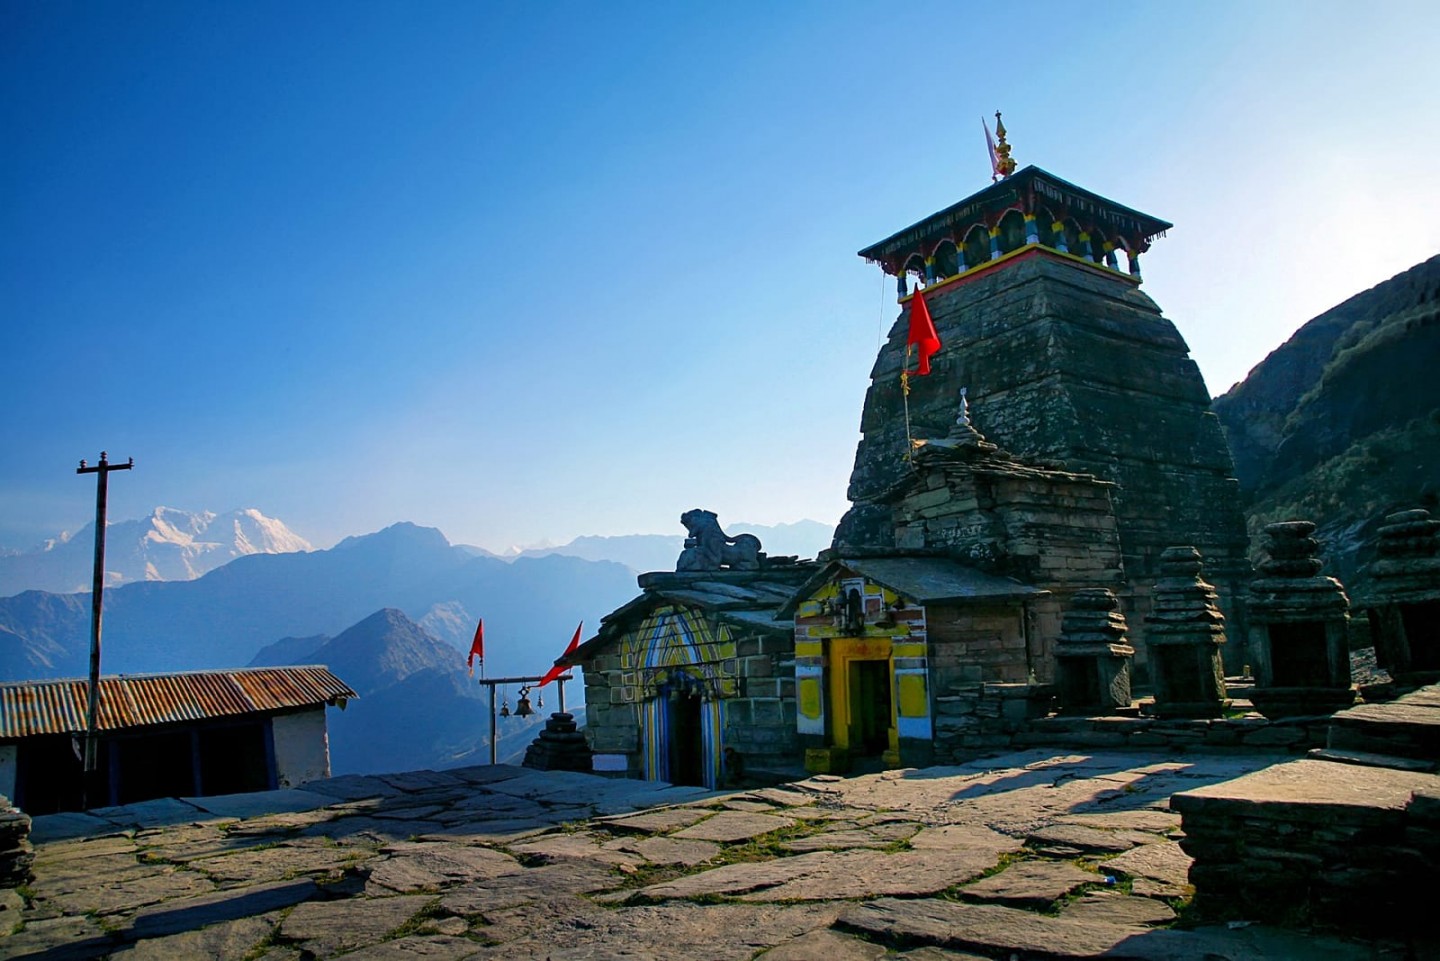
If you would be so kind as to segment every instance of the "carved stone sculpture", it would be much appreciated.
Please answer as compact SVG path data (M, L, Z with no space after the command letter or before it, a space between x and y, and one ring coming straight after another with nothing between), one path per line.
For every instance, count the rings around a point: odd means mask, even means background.
M1151 712L1159 717L1204 718L1221 717L1228 706L1220 648L1226 643L1225 619L1218 607L1216 589L1202 578L1202 555L1191 545L1167 548L1161 555L1161 576L1156 582L1151 614L1147 617L1147 635L1154 695Z
M700 571L714 571L723 569L752 571L760 568L761 541L753 534L741 534L734 537L727 536L721 528L714 512L700 509L693 509L681 515L681 521L688 533L683 550L677 561L676 570L681 572Z

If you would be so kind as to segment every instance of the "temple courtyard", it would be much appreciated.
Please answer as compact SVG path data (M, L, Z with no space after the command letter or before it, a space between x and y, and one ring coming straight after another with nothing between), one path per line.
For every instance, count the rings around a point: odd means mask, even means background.
M1262 776L1280 761L1274 754L1198 754L1171 759L1106 751L1062 755L1038 749L952 766L849 777L821 775L771 789L719 791L505 766L323 780L296 790L151 802L34 819L34 882L0 894L0 956L9 958L224 959L601 959L862 959L1089 958L1354 961L1425 956L1414 944L1352 940L1263 925L1242 917L1204 917L1194 909L1172 796L1180 792L1225 793L1228 781Z

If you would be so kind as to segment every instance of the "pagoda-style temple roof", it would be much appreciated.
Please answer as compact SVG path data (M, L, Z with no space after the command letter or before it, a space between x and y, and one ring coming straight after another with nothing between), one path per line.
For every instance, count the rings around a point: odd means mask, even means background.
M1118 203L1070 183L1032 164L857 253L868 261L878 263L886 273L897 276L907 269L915 270L911 258L931 259L946 240L964 250L968 234L978 226L994 234L1011 210L1024 217L1039 221L1040 243L1055 223L1070 226L1072 248L1076 237L1082 232L1137 254L1147 250L1151 241L1174 225Z

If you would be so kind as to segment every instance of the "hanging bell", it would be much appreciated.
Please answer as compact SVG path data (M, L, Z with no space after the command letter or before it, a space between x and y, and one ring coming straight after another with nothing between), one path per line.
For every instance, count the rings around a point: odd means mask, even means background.
M531 706L529 699L529 688L527 687L520 690L516 708L514 714L518 717L527 717L533 715L534 711Z
M511 711L508 702L508 694L502 699L502 705L499 712L499 717L507 717L511 716Z
M544 709L543 693L539 693L537 696L536 705L535 705L537 709L542 710Z

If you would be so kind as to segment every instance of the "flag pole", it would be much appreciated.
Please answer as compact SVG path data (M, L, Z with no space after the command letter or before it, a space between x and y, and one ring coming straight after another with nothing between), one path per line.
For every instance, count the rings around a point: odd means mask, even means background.
M914 344L907 344L906 354L901 375L901 385L904 407L907 442L905 454L905 459L913 464L913 452L914 446L911 426L910 411L908 401L910 391L908 366Z

